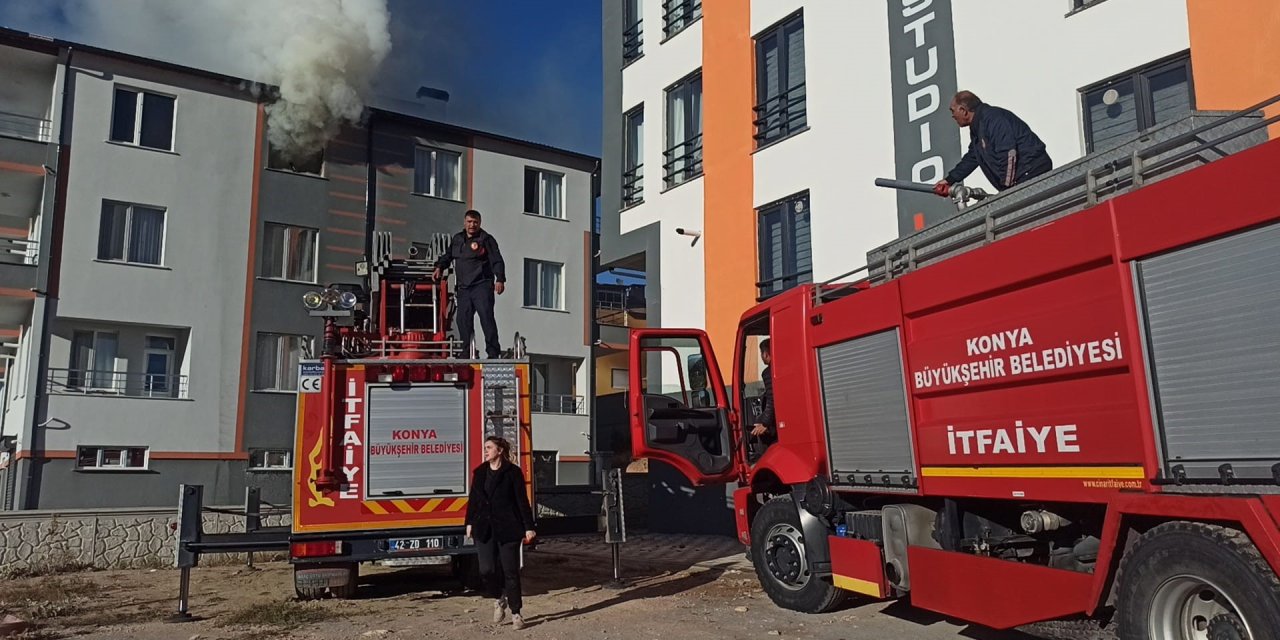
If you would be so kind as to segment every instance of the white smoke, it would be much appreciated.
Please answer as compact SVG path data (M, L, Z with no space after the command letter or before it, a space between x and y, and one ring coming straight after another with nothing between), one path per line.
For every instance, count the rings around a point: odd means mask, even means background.
M19 16L35 23L56 16L70 22L70 40L249 79L280 87L267 108L271 143L287 156L300 157L318 150L339 131L343 121L358 122L372 82L391 49L387 0L53 0L30 6Z

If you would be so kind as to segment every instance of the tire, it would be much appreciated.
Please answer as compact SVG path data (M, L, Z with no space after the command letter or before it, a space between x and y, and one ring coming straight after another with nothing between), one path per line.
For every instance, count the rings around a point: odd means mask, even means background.
M1145 533L1121 560L1116 615L1120 640L1280 640L1280 581L1245 534L1237 530L1214 525L1181 521L1162 524Z
M759 510L751 527L751 557L762 588L774 603L783 608L806 613L824 613L834 609L846 601L848 592L837 588L828 581L812 575L804 552L805 548L800 520L791 496L780 496L772 499Z
M327 587L321 586L315 587L303 586L299 583L298 576L299 567L295 566L295 593L300 600L319 600L330 594L339 599L353 599L356 593L359 573L357 563L344 563L340 565L329 565L330 568L345 568L348 572L348 579L345 585L338 587Z
M481 589L482 585L482 581L479 570L478 557L475 555L459 555L453 557L451 564L453 575L461 584L465 590L477 591Z

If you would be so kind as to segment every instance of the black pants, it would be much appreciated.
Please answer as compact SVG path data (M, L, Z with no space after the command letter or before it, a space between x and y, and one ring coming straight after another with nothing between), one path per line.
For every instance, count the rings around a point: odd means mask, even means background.
M485 340L485 348L488 358L495 359L500 355L499 339L496 321L494 314L495 294L492 282L478 285L459 288L457 292L457 311L456 320L460 338L465 352L469 355L474 332L474 314L478 313Z
M507 542L499 542L495 536L491 536L489 540L484 542L477 541L479 569L483 583L483 592L487 597L496 598L505 595L509 609L514 614L519 614L522 608L519 557L521 541Z

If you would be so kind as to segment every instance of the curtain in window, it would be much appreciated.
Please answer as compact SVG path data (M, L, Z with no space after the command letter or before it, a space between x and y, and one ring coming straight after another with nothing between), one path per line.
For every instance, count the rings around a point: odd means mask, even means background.
M93 332L77 331L73 335L71 350L71 356L67 382L67 386L71 388L78 388L88 383L89 379L89 372L92 367L93 339Z
M117 353L117 335L110 333L97 333L94 340L93 353L93 371L90 375L91 387L101 389L117 389L120 385L116 385L115 364Z
M559 266L544 262L541 266L541 277L540 300L542 308L561 309L561 285L560 278L561 274Z
M433 195L440 197L454 199L458 199L458 188L459 156L448 152L438 151L435 154L435 163L434 170L436 191Z
M260 335L257 342L255 372L255 388L268 390L279 388L276 377L280 337L272 335Z
M763 131L769 132L768 138L772 138L781 121L781 109L780 104L782 89L779 50L780 31L775 33L761 40L759 46L760 65L763 76L759 81L760 103L763 112L759 114L765 119L762 123Z
M137 263L159 265L162 257L164 211L135 205L132 209L132 218L130 222L129 245L129 261Z
M314 282L316 278L316 231L311 229L297 228L290 228L288 252L289 260L289 267L285 277L292 280Z
M542 214L545 216L558 218L563 217L562 212L562 195L563 177L559 175L547 173L543 173L543 209Z
M125 260L124 250L128 216L128 206L121 204L103 202L100 224L98 255L99 260Z
M425 194L432 194L433 160L434 155L432 149L418 148L415 151L414 174L414 192Z

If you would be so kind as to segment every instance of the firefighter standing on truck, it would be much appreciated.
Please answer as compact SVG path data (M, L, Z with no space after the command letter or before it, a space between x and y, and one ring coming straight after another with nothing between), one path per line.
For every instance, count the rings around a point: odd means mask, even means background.
M943 179L934 185L934 193L946 197L950 192L950 186L965 179L976 168L980 167L990 183L1000 192L1052 170L1053 165L1044 144L1023 120L1009 110L984 103L970 91L959 91L950 104L952 117L960 127L970 127L970 143L967 152L952 170Z
M453 236L448 250L439 259L433 276L438 281L450 264L454 264L456 272L457 327L464 350L470 355L474 330L474 314L478 313L485 340L485 347L488 359L497 359L500 355L499 337L494 313L495 295L505 291L505 265L495 238L481 228L481 214L475 210L468 210L464 217L464 229Z

